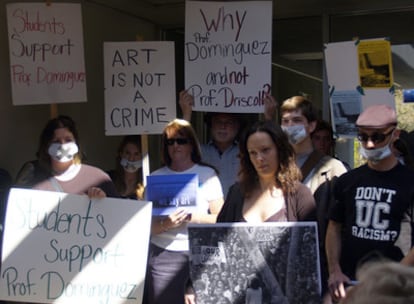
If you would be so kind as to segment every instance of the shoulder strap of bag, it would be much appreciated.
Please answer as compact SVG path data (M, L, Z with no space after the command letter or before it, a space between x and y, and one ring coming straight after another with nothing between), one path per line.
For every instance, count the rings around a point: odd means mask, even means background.
M313 151L309 156L302 166L301 168L302 176L302 181L306 179L306 178L315 166L324 156L324 154L319 151L315 150L313 150Z

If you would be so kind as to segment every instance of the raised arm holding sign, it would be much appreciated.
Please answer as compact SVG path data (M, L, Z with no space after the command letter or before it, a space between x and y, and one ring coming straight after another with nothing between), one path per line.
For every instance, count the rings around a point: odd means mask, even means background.
M179 119L175 119L166 126L162 135L162 155L165 166L152 173L153 177L162 176L161 180L173 181L175 175L177 181L182 177L198 176L195 194L196 196L195 205L190 198L191 210L187 209L187 206L163 208L160 210L167 209L170 213L160 216L153 216L148 278L149 303L153 304L176 303L182 303L184 296L184 291L188 278L188 241L187 226L188 222L197 223L214 223L223 202L223 196L220 183L214 169L201 163L201 154L196 134L189 122ZM162 190L169 194L180 188L180 182L169 184ZM194 194L193 190L184 193ZM183 199L181 203L188 202ZM181 182L181 186L187 183Z

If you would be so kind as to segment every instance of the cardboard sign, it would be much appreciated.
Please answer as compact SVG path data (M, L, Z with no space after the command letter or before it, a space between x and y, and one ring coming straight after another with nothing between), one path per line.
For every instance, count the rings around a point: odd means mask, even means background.
M151 175L147 176L146 199L153 202L153 215L167 215L179 208L185 209L190 213L196 209L197 205L197 191L199 182L197 174L176 174L172 175Z
M175 67L174 46L173 42L108 42L104 43L105 91L105 119L106 135L147 134L161 134L166 124L176 117Z
M266 1L224 2L186 1L185 41L185 87L194 98L194 110L210 112L263 113L264 95L271 92L272 17L272 1Z
M11 191L8 202L4 234L2 256L2 265L0 277L0 300L47 303L120 303L141 303L142 299L147 257L151 218L151 202L108 198L91 200L86 196L75 195L53 192L13 188Z
M87 101L83 41L81 4L55 3L48 5L44 3L10 3L6 5L8 29L12 99L14 105L44 104L53 103L83 102Z
M331 43L325 45L325 57L330 95L332 119L333 128L338 136L351 137L355 137L357 130L355 123L360 113L367 107L374 104L387 104L395 108L393 79L390 41L386 39L371 39L369 40L361 40Z
M317 227L315 222L271 222L254 225L245 223L223 223L199 225L193 224L188 225L190 252L190 273L198 304L216 304L224 298L227 303L296 303L319 304L321 288L319 261L319 252ZM251 302L245 300L254 295L255 301Z

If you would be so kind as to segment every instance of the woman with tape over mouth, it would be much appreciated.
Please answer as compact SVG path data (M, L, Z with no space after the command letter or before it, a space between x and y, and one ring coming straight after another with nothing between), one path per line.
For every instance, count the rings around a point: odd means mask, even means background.
M133 199L143 199L144 188L143 184L142 169L141 137L140 135L128 135L123 138L118 147L116 161L116 165L115 169L108 172L117 190L121 197Z
M100 169L92 166L81 163L81 153L78 134L75 123L69 116L61 115L48 121L40 136L39 147L37 153L37 160L25 163L16 178L16 186L41 190L69 193L72 194L86 194L91 198L119 197L114 184L108 175Z

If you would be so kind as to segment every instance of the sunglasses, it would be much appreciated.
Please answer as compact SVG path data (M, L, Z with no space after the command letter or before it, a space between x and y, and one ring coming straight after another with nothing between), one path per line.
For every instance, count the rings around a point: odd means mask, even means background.
M179 145L184 145L189 143L189 139L185 138L171 138L166 140L166 144L170 146L174 145L174 143L177 143Z
M384 141L395 129L391 129L388 133L380 133L376 132L371 135L368 135L364 133L359 133L357 136L358 140L361 142L368 142L368 140L372 141L374 144L378 144Z

